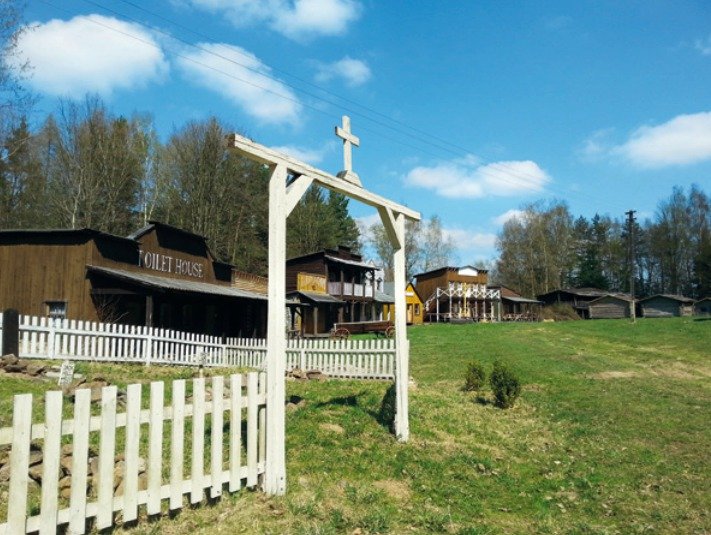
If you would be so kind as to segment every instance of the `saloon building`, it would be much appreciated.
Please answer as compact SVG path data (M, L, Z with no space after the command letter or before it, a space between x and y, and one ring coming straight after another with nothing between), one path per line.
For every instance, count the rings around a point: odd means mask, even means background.
M150 222L147 226L126 238L89 229L63 230L0 230L0 309L13 308L24 314L60 318L142 325L222 336L261 337L265 335L267 302L266 294L233 285L233 267L215 259L208 247L204 237L158 222Z

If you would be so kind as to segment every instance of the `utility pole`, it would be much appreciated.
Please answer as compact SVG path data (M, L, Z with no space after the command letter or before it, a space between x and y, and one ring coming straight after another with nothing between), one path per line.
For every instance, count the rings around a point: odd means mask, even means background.
M635 293L635 250L634 229L635 219L634 214L637 212L634 210L630 210L625 213L628 217L627 221L628 225L628 257L630 276L630 295L631 299L630 306L630 312L631 322L635 324L636 318Z

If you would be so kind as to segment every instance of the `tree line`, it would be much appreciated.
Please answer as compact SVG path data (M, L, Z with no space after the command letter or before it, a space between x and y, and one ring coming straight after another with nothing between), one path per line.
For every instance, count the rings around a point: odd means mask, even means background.
M533 203L524 207L521 215L507 221L498 237L497 246L500 253L495 272L498 282L531 297L564 287L593 287L614 292L630 292L630 270L634 269L635 295L640 297L663 293L677 294L697 298L711 295L711 199L698 185L692 185L688 191L675 186L670 196L660 202L653 217L634 224L631 230L625 218L597 214L590 219L583 217L574 218L566 204L559 201ZM634 250L633 264L629 261Z
M22 117L2 137L0 151L0 229L89 228L125 236L155 219L205 236L210 249L217 258L248 272L265 274L267 270L268 192L269 170L227 149L226 138L233 130L214 117L198 121L191 121L176 129L164 144L159 140L150 117L138 114L128 118L113 114L98 97L87 97L83 103L63 102L33 130ZM359 228L348 212L348 198L313 186L290 215L287 240L287 255L294 256L341 244L359 250Z

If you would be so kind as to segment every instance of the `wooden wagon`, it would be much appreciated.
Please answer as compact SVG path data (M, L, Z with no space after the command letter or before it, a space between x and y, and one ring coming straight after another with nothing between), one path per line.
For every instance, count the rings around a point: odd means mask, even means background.
M351 322L335 323L332 332L332 336L336 338L347 339L350 335L355 334L373 333L377 335L381 334L388 338L392 338L396 329L392 321L363 321L361 322Z

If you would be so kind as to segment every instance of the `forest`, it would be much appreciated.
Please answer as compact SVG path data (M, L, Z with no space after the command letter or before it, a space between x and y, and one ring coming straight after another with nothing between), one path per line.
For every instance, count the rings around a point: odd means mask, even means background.
M138 115L128 118L114 115L98 97L87 97L83 103L61 102L56 112L50 113L37 129L32 130L22 117L4 138L0 153L0 229L89 228L124 236L142 227L149 221L158 220L205 236L212 252L219 259L248 272L265 275L267 266L268 170L227 150L226 136L234 131L216 118L189 122L175 130L166 143L161 143L149 117ZM359 229L348 211L348 201L344 196L312 187L288 219L287 255L294 256L341 244L359 249Z
M696 298L711 295L711 199L698 185L692 185L687 192L675 186L670 196L660 202L654 215L630 226L626 219L597 214L590 219L573 216L565 203L560 201L538 202L525 206L521 215L506 222L498 237L497 244L500 256L496 264L495 276L498 282L529 296L535 296L562 287L592 287L618 292L630 292L631 270L634 274L635 296L641 297L662 293L683 295Z

